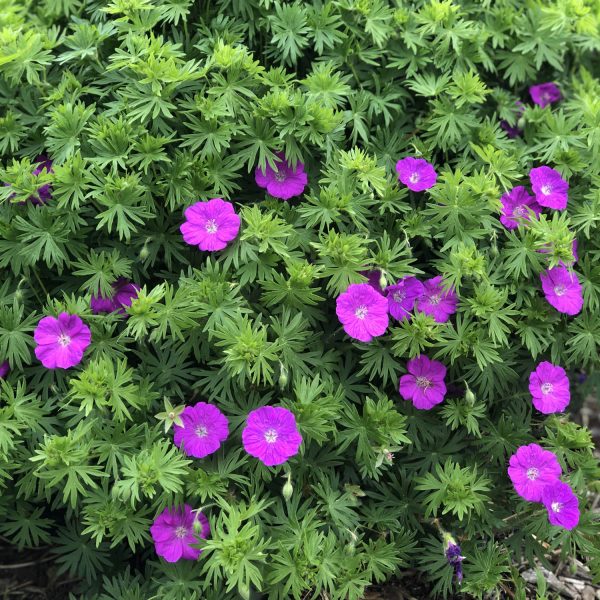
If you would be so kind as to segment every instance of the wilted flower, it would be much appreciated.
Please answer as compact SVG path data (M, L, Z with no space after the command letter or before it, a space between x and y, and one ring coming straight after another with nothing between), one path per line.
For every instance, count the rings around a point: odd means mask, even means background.
M529 175L531 184L537 203L543 207L559 210L563 210L567 207L569 183L563 179L559 172L547 166L542 166L531 169Z
M397 161L396 168L399 180L411 190L416 192L423 191L432 187L436 184L437 178L437 174L432 164L424 159L411 157L407 157Z
M529 389L533 399L533 404L537 410L545 414L562 412L570 402L570 391L569 380L564 369L549 362L545 361L539 364L536 369L530 374L529 383Z
M440 323L448 321L449 317L456 312L456 309L458 300L453 287L446 290L444 288L442 276L437 276L428 280L423 283L424 287L423 295L417 301L417 309L421 312L433 317L435 321Z
M297 453L303 438L297 428L294 414L288 409L281 407L264 406L250 412L247 418L246 425L242 433L242 439L245 450L252 456L256 457L267 466L272 466L282 464Z
M534 197L528 194L526 190L523 186L517 186L501 197L502 209L502 214L500 218L501 223L508 229L515 229L525 221L530 219L530 211L534 213L536 217L541 213L541 208Z
M408 373L404 375L400 378L399 390L401 396L406 400L411 400L416 409L430 409L443 401L446 393L445 377L446 373L446 368L441 362L429 359L426 355L421 355L408 361L407 366Z
M534 103L543 108L548 105L561 100L561 92L555 83L550 82L529 86L529 93Z
M238 235L241 221L232 204L219 198L215 198L204 202L197 202L186 209L184 213L186 220L179 228L186 243L192 245L197 245L201 251L216 251L224 249L230 241Z
M582 311L583 303L582 289L577 274L563 266L556 266L540 274L543 291L547 301L558 311L569 315L575 315Z
M265 171L257 167L255 171L255 180L258 186L266 190L273 197L286 200L303 193L308 181L307 175L304 170L304 164L301 162L297 162L296 167L292 168L290 164L286 161L284 153L278 151L277 155L279 160L275 162L277 170L272 169L267 163Z
M59 368L69 368L80 363L84 353L91 341L91 334L90 330L77 315L73 315L63 312L56 317L46 316L40 320L34 334L34 339L37 345L35 349L35 355L42 362L43 366L50 369Z
M373 270L367 271L361 271L359 275L362 275L368 279L368 284L374 289L381 294L383 294L383 289L381 285L381 280L383 275L381 271L377 269Z
M161 514L157 516L150 530L157 554L162 557L168 562L173 563L182 558L188 560L197 560L203 550L193 546L198 543L199 538L206 539L211 531L208 520L204 514L192 510L191 506L184 504L183 508L165 508Z
M462 556L462 552L460 547L455 540L449 533L444 533L445 555L448 562L454 569L458 582L461 583L463 579L462 561L466 558Z
M506 131L509 138L513 139L522 135L523 131L520 126L522 119L520 118L515 125L510 125L508 121L504 120L500 121L500 126ZM521 117L525 110L525 107L521 101L518 101L515 103L517 115Z
M542 500L547 510L550 524L570 530L576 527L579 521L580 513L578 503L578 499L569 485L560 481L555 481L545 487L542 493Z
M202 458L217 451L228 435L228 420L216 406L202 402L198 402L193 406L189 406L184 409L180 416L183 425L174 424L174 443L183 450L185 454L198 458Z
M133 299L136 298L140 287L124 278L118 278L112 285L113 293L112 297L104 297L99 294L91 296L91 309L94 314L116 312L122 314L126 313L125 309L131 305Z
M388 309L390 314L397 320L408 319L410 311L412 311L416 300L424 293L425 289L422 283L412 276L406 276L397 283L386 288L385 293L388 300Z
M549 451L545 450L537 444L521 445L516 452L510 458L508 470L508 474L517 493L527 501L540 502L542 498L542 492L545 486L559 479L562 471L556 455Z
M169 399L165 397L164 400L164 405L165 409L164 412L158 413L155 417L164 423L164 430L166 434L172 425L177 425L183 428L184 424L181 415L186 407L182 405L174 407L170 403Z
M346 333L353 338L365 342L370 342L373 338L384 334L389 324L388 312L388 301L382 294L377 292L369 283L352 284L336 299L336 313Z
M10 371L10 366L8 361L3 361L0 365L0 378L5 378L8 374Z

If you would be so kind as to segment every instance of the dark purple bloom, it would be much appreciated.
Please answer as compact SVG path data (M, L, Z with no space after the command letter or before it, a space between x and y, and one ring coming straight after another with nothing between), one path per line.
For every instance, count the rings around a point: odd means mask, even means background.
M522 123L520 118L514 126L509 124L506 120L502 120L500 124L503 129L507 132L507 136L512 139L520 136L523 132L522 128L519 125ZM515 104L516 108L516 112L519 118L521 117L525 110L525 107L521 101L517 101Z
M397 283L386 288L385 293L388 300L388 308L389 312L396 320L409 319L409 314L413 309L416 299L423 294L425 289L422 283L412 276L406 276Z
M78 315L73 315L63 312L56 317L46 316L40 320L34 334L34 339L37 345L35 349L36 357L42 362L43 366L50 369L58 368L67 369L80 363L84 353L91 341L91 332Z
M0 363L0 379L5 378L8 374L10 371L10 366L8 361L3 361L5 362Z
M302 437L297 428L295 417L291 411L282 407L264 406L250 412L247 418L246 425L242 433L242 440L246 452L262 461L267 466L274 466L284 463L291 457L297 454L302 441Z
M184 409L180 416L183 425L174 424L174 443L183 450L186 455L198 458L202 458L215 452L220 448L221 444L228 436L228 420L216 406L202 402L198 402L193 406L189 406Z
M463 579L462 561L466 558L462 554L461 548L451 536L447 534L445 537L446 540L445 545L445 555L448 562L454 569L459 585Z
M43 184L37 191L37 196L30 196L29 200L35 204L46 203L52 198L52 189L51 184ZM52 166L53 162L47 156L39 156L36 160L37 166L32 173L37 176L45 170L48 173L53 173Z
M448 321L449 317L455 313L458 301L456 293L452 287L445 291L442 276L437 276L424 282L424 290L423 294L417 301L417 309L421 312L433 317L436 322L442 323Z
M193 547L199 542L199 538L206 539L210 532L209 522L205 515L200 512L192 510L191 506L186 504L181 508L165 508L161 514L157 516L150 530L157 554L162 557L168 562L173 563L180 559L197 560L203 550Z
M582 289L577 274L563 266L556 266L540 274L543 291L548 302L558 311L570 315L575 315L582 311L583 303Z
M302 194L308 182L307 174L304 170L304 164L301 162L297 162L296 167L292 168L290 164L286 161L285 156L282 152L278 152L277 154L279 160L275 162L277 170L273 170L267 163L265 171L257 167L255 171L255 180L258 186L266 190L272 196L279 199L288 200L293 197Z
M112 284L113 292L112 297L107 297L92 295L90 304L93 314L108 313L116 311L122 314L126 313L126 307L131 306L132 300L137 297L140 287L124 278L120 278Z
M555 83L550 82L529 86L529 93L534 103L543 108L548 105L561 100L561 92Z
M539 205L558 210L563 210L567 207L569 183L563 179L559 172L547 166L541 166L530 170L529 176L533 192Z
M570 530L576 527L579 521L580 513L578 503L578 499L569 485L560 481L556 481L545 487L542 493L542 500L547 510L550 524Z
M562 470L555 454L542 448L537 444L532 444L520 446L515 454L511 456L508 469L508 474L517 493L527 501L541 502L543 489L547 485L556 481L560 478Z
M377 269L375 270L366 271L362 271L359 273L368 279L368 284L379 293L384 294L381 286L382 272Z
M502 209L502 214L500 218L501 223L508 229L515 229L525 221L530 219L530 212L534 213L537 218L541 212L541 208L533 196L529 195L523 186L517 186L501 197Z
M437 178L437 174L432 164L424 159L411 157L405 157L397 162L396 169L399 180L411 190L416 192L423 191L432 187L436 184Z
M240 217L235 213L234 205L219 198L215 198L204 202L198 202L187 208L184 212L186 220L179 228L186 243L192 245L197 245L201 251L216 251L224 249L238 234L241 222Z
M570 391L569 380L564 369L549 362L545 361L539 364L536 369L530 374L529 383L529 389L533 399L533 403L536 409L544 414L549 414L563 411L570 402Z
M351 337L360 341L369 342L375 337L382 335L386 332L389 323L388 312L388 300L367 283L351 284L344 293L340 294L336 301L336 313L346 333Z
M421 355L408 361L407 366L408 373L404 375L400 378L399 389L400 395L406 400L411 400L415 408L429 410L444 400L446 393L445 377L446 373L446 368L441 362L434 360L430 360L426 355Z

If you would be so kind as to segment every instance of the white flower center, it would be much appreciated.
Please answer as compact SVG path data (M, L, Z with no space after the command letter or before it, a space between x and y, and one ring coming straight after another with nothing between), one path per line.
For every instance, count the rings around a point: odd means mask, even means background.
M63 348L68 346L71 342L71 337L63 333L62 333L58 336L57 341L57 343Z
M541 187L541 193L544 195L550 195L552 192L552 187L550 184L546 184Z
M265 441L270 444L272 444L276 442L278 438L278 434L276 430L271 428L267 430L264 434Z
M563 285L558 285L554 287L554 291L555 295L560 297L566 293L566 287Z
M438 294L434 294L436 295L431 295L429 298L430 304L434 305L435 306L439 304L441 300L441 296Z
M187 536L188 532L187 528L183 526L180 526L175 529L175 536L180 539L182 539Z
M553 512L558 513L560 512L563 506L562 503L558 502L552 502L551 504L551 508Z
M539 476L539 471L536 467L532 467L527 470L526 474L528 479L532 481L535 481Z
M397 291L393 293L393 298L395 302L400 303L405 299L406 295L406 293L399 291Z
M544 395L546 395L552 392L553 390L553 386L551 383L547 382L545 383L543 383L541 387L541 390Z
M547 102L551 101L550 100L550 96L549 93L545 92L541 94L541 97L542 101Z
M519 217L527 217L528 213L527 209L525 205L522 204L517 206L514 210L513 214Z
M355 312L355 316L359 319L362 320L366 317L368 313L368 309L366 306L362 305L357 308Z
M409 180L412 183L417 183L420 179L420 175L418 172L414 172L410 175Z
M208 431L206 427L202 425L198 425L194 430L197 437L202 438L206 437L208 433Z
M287 177L285 172L282 169L275 173L275 178L278 182L282 182L286 180Z
M432 383L430 379L426 377L420 376L416 378L416 386L424 390L428 389L431 385Z
M218 228L217 224L214 218L206 221L205 227L206 231L210 234L214 234L217 232Z

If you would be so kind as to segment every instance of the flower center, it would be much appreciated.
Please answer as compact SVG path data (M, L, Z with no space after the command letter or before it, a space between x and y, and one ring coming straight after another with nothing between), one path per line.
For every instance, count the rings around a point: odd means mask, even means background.
M552 192L552 187L550 184L546 184L541 187L541 193L544 195L550 195Z
M62 333L58 336L57 340L58 344L63 348L68 346L71 342L71 337L63 333Z
M528 215L527 209L525 205L521 204L516 207L513 214L519 217L527 217Z
M368 313L368 309L366 306L362 305L357 308L355 312L355 316L359 319L362 320L366 317Z
M560 297L566 293L566 287L563 285L558 285L554 287L554 291L555 295Z
M195 429L194 431L197 437L202 438L206 437L208 433L208 431L206 427L202 425L198 425Z
M406 295L404 292L397 291L393 293L393 298L395 302L400 303L405 299Z
M434 305L435 306L439 304L441 300L441 296L438 294L434 294L436 295L431 295L429 298L430 304Z
M536 467L532 467L528 469L526 473L527 477L530 481L535 481L539 476L539 471Z
M210 234L214 234L217 232L218 228L217 224L215 220L216 219L208 219L205 226L206 231Z
M409 180L412 183L417 183L420 179L420 175L418 172L414 172L410 175Z
M276 430L271 428L266 431L264 435L265 441L270 444L272 444L276 442L278 438L278 434Z
M182 539L187 536L188 532L187 528L183 526L180 526L175 529L175 536L180 539Z
M275 174L275 178L278 182L282 182L286 180L287 176L283 169L281 169L276 173Z
M550 97L549 93L545 92L543 92L541 97L544 102L546 102L550 101Z
M551 508L553 512L558 513L561 511L563 505L559 502L552 502L551 504Z
M426 377L420 376L416 378L416 383L417 387L422 388L420 389L426 390L430 387L432 383L430 379Z
M541 390L544 395L551 393L553 390L553 386L551 383L547 382L545 383L543 383L541 387Z

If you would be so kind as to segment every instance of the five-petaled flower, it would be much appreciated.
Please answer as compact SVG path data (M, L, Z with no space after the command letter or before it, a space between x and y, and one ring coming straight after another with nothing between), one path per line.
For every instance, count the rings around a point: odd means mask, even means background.
M90 306L94 314L117 312L125 315L127 307L131 306L132 300L137 297L140 288L135 284L124 278L118 278L112 285L113 294L109 297L105 297L100 294L91 296Z
M399 180L411 190L417 192L423 191L432 187L436 184L437 178L437 174L432 164L423 158L406 157L397 162L396 169Z
M417 309L421 312L433 317L436 322L442 323L448 321L449 317L456 312L458 299L453 287L445 290L442 276L437 276L424 282L424 292L417 301Z
M539 444L532 443L519 447L515 454L511 456L508 469L508 474L517 493L527 501L541 502L543 489L547 485L559 480L562 470L555 454L542 448Z
M203 402L199 402L192 406L186 407L179 416L183 425L174 424L174 443L183 450L185 454L198 458L202 458L215 452L220 448L221 444L228 436L228 420L225 416L216 406Z
M531 185L537 202L540 206L557 210L563 210L567 207L569 183L563 179L559 172L547 166L542 166L531 169L529 175Z
M530 219L531 212L537 217L541 212L541 208L534 197L527 193L526 189L522 186L517 186L501 197L502 208L500 220L503 225L508 229L514 229Z
M423 294L425 289L422 283L412 276L406 276L393 285L388 286L385 291L386 296L388 300L388 309L393 318L397 320L409 319L416 300Z
M46 316L40 320L34 334L34 339L36 343L35 354L44 367L51 369L58 368L67 369L80 363L84 353L91 341L91 332L78 315L73 315L63 312L56 317Z
M569 485L560 481L556 481L544 487L542 494L542 501L547 511L550 524L563 527L568 530L575 528L579 522L580 513L579 508L578 499Z
M529 87L529 93L534 103L543 108L548 105L561 100L561 92L556 84L552 82L548 82L535 85Z
M565 371L562 367L553 365L552 363L545 361L539 364L535 370L530 374L529 383L529 389L532 396L534 407L543 414L549 414L563 411L570 402L570 391L569 380Z
M345 292L339 295L336 301L336 313L346 333L351 337L360 341L369 342L375 337L383 335L387 329L389 323L387 298L377 291L368 283L350 284Z
M575 315L582 311L583 301L582 288L576 273L563 266L559 265L548 270L540 274L543 291L547 301L559 312L570 315Z
M400 378L399 389L400 395L406 400L411 400L416 409L430 409L444 400L446 393L446 386L445 382L446 368L441 362L430 359L426 355L421 355L408 361L407 366L408 373L404 375Z
M197 202L186 209L184 213L186 220L180 227L184 241L188 244L197 246L201 251L216 251L224 249L238 234L241 222L240 217L236 214L233 204L220 198L216 198L203 202Z
M255 180L258 186L267 190L268 193L275 198L286 200L302 194L308 182L307 174L304 169L304 164L298 161L294 167L285 159L285 155L281 152L276 153L278 159L275 164L276 168L275 170L267 163L264 170L258 167L255 169Z

